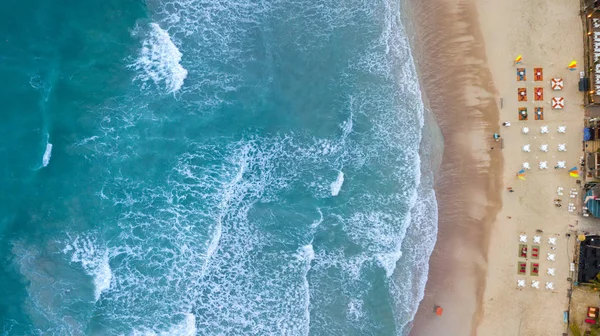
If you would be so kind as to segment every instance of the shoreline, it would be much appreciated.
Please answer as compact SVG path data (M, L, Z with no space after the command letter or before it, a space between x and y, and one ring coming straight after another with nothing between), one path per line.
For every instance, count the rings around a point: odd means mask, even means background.
M491 224L501 206L499 191L502 180L502 154L500 150L489 150L494 144L489 135L497 131L499 116L491 74L488 68L483 41L478 25L475 5L471 3L458 5L452 0L442 2L429 0L424 2L409 4L406 0L402 7L407 9L406 24L419 77L424 103L430 108L444 137L444 150L434 186L439 208L437 242L430 259L430 270L424 295L414 320L411 335L443 334L448 335L460 335L475 334L477 325L481 319L481 311L487 266L487 250ZM432 319L432 310L436 303L446 308L442 317ZM460 309L452 309L455 302L460 302Z
M424 295L414 320L411 335L538 335L564 333L563 312L568 309L569 277L569 258L572 242L565 233L572 231L569 227L577 227L579 216L553 204L558 188L576 190L577 184L562 169L550 169L562 160L570 167L578 164L584 113L581 105L583 98L577 87L579 71L569 71L566 66L572 60L583 61L582 31L579 0L561 0L550 3L540 0L522 3L517 0L496 1L488 0L426 0L418 3L403 2L407 12L407 27L412 29L411 47L418 71L421 88L444 135L445 148L439 173L436 177L435 188L439 206L438 238L430 262L430 271ZM526 69L528 78L520 81L515 78L516 68L513 59L523 53L523 62L518 66ZM564 110L553 110L549 97L564 97L567 104ZM525 163L532 164L525 181L517 180L515 174ZM553 91L549 85L552 78L563 78L566 84L562 91ZM518 120L518 108L530 108L529 120ZM517 101L517 88L528 90L529 101ZM519 256L523 235L531 252ZM533 90L542 87L547 98L534 99ZM544 108L543 120L533 119L533 109ZM433 312L434 304L444 307L444 315L438 318ZM544 79L534 79L534 67L543 68ZM502 143L492 141L492 133L501 133ZM512 127L500 127L500 119L513 123ZM541 162L548 162L549 170L537 168ZM531 128L531 134L522 134L521 127ZM522 150L524 144L531 144L532 152ZM561 134L556 131L559 126L570 130ZM558 145L566 146L568 153L556 149ZM514 187L514 193L505 192L507 187ZM525 263L527 272L517 271ZM533 286L535 281L542 284L538 289ZM565 202L574 202L567 194ZM550 132L539 131L544 125ZM537 309L542 301L545 309ZM518 280L525 287L517 287Z

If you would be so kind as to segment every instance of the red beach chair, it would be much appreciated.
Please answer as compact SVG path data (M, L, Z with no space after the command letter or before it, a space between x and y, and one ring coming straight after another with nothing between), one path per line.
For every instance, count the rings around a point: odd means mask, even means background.
M543 81L543 68L534 68L534 80L537 81Z
M526 88L518 88L518 101L527 101L527 92Z
M537 87L535 88L534 89L534 100L537 101L543 101L544 98L543 93L543 88L541 87Z

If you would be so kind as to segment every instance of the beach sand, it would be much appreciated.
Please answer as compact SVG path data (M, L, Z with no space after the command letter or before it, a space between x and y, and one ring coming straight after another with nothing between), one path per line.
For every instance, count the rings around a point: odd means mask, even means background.
M569 198L569 190L578 187L565 169L552 169L560 161L566 161L567 167L579 166L583 121L582 93L578 92L579 71L568 71L567 64L574 59L583 67L583 35L578 0L530 1L505 0L422 0L408 5L415 37L413 43L422 86L444 135L445 149L436 188L440 207L438 241L430 262L431 269L425 295L416 317L412 335L559 335L567 329L562 317L568 302L567 294L574 241L564 236L579 217L568 211L568 203L579 198ZM537 229L542 229L539 260L518 258L519 236L525 233L530 253ZM513 61L518 54L524 55L521 66L527 69L527 81L518 83ZM550 80L554 77L563 77L565 84L564 91L551 91ZM565 97L565 110L551 109L550 98ZM518 180L515 175L524 161L530 164L525 181ZM528 88L528 102L517 102L517 88ZM528 107L529 121L518 121L518 107ZM544 100L536 103L533 98L534 87L544 88ZM544 80L534 82L534 67L543 67ZM544 120L534 120L534 107L544 107ZM519 261L527 262L527 275L519 275L517 269ZM437 304L445 308L443 316L436 318L432 308ZM531 262L539 263L539 276L530 275ZM502 134L503 144L491 140L494 132ZM555 250L550 249L548 238L557 238ZM526 288L517 289L517 279L526 281ZM538 169L540 161L547 161L549 169ZM540 281L540 290L530 287L533 280ZM531 144L531 153L521 151L524 144ZM557 133L558 126L567 126L566 134ZM567 152L557 151L558 144L566 144ZM561 197L563 206L555 207L553 201ZM541 134L540 126L548 126L549 134ZM564 188L564 196L556 196L559 185ZM520 132L523 126L529 127L530 133L525 135ZM546 282L553 282L554 290L545 289ZM502 121L511 121L511 127L499 126ZM546 260L548 252L555 255L555 261ZM554 268L556 276L547 275L548 268ZM542 152L538 147L548 144L548 152ZM505 190L509 186L514 188L514 194Z

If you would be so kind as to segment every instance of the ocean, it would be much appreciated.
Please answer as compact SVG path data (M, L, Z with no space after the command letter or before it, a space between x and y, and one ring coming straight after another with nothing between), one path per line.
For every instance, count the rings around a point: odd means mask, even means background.
M2 192L0 209L0 334L5 335L407 335L427 280L428 262L437 234L437 205L433 188L436 128L424 105L407 35L401 20L401 0L231 0L63 1L24 0L7 3L0 15L0 82L3 101L0 177Z

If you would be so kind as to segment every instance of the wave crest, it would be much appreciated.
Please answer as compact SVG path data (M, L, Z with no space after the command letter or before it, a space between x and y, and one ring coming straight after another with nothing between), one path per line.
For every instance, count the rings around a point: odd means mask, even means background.
M182 56L182 54L172 40L167 31L163 30L157 23L151 23L149 32L147 37L144 41L138 57L131 66L140 73L134 79L142 82L144 88L151 82L160 87L163 86L167 93L176 93L183 85L188 73L186 69L180 64Z

